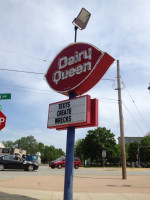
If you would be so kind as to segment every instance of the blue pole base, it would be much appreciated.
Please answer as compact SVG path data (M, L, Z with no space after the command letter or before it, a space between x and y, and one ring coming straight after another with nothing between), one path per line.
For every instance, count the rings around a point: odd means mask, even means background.
M72 200L73 198L73 179L74 163L74 151L75 135L75 127L69 127L67 131L67 140L66 155L66 159L65 174L65 178L64 195L64 200Z

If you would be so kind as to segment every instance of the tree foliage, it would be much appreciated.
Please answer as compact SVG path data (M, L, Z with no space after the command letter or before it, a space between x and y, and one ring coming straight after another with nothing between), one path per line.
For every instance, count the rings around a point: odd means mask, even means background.
M139 145L137 141L130 143L128 149L128 161L132 162L136 162L138 157L137 158L138 151L138 147Z
M89 130L88 133L84 139L77 141L76 145L75 146L75 151L76 155L80 155L84 157L84 159L89 159L90 157L91 162L95 161L96 162L102 162L102 150L106 150L107 157L107 161L111 163L112 162L118 162L120 159L120 150L118 146L116 145L116 141L114 137L114 134L109 130L108 130L104 127L98 127L97 129L93 130Z
M83 150L83 145L84 139L80 139L76 141L75 146L75 153L74 154L75 156L80 158L82 162L84 161Z
M140 161L143 162L150 162L150 135L146 135L148 136L143 137L141 141L140 148Z
M14 142L9 140L10 141L2 141L3 145L7 148L13 148L14 146Z
M27 154L34 155L35 155L38 149L37 146L38 148L38 144L36 140L33 136L29 135L31 136L23 137L22 138L15 141L14 144L15 148L23 149L26 150Z
M47 163L52 160L54 160L61 156L64 156L65 154L61 148L56 149L53 145L47 146L49 145L44 145L44 144L40 142L38 143L34 137L30 135L31 136L23 137L19 139L14 142L10 141L2 141L2 142L6 148L16 148L24 150L26 150L27 155L36 155L37 152L40 152L41 154L41 161L45 163Z

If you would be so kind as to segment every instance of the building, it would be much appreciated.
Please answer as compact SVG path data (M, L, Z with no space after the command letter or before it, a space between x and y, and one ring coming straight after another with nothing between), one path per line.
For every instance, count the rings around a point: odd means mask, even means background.
M9 148L11 149L7 148L3 147L5 148L0 148L0 155L9 155L7 154L16 155L20 155L22 157L26 155L26 150L24 150L13 148Z
M5 148L5 147L0 141L0 148Z
M136 141L136 142L141 143L141 141L143 137L124 137L125 143L125 144L129 144ZM118 137L118 144L121 144L121 137Z

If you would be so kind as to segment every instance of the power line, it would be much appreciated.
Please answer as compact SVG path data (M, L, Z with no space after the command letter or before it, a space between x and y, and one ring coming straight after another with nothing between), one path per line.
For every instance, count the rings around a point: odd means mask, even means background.
M127 87L124 82L122 82L128 93L128 94L130 97L138 113L140 117L143 122L143 124L144 124L147 131L149 132L149 129L147 125L140 112L136 104L129 91Z
M145 133L139 125L135 119L132 114L123 102L122 103L131 116L134 121L139 129L145 134Z
M0 51L1 51L13 54L21 56L27 57L31 59L38 60L40 60L44 62L50 62L45 59L35 57L23 54L19 53L9 50L4 49L0 49Z
M19 89L21 89L22 92L22 89L29 90L35 90L33 92L37 93L37 92L42 94L51 95L50 93L55 93L52 91L46 90L33 88L21 86L17 86L7 85L2 85L1 83L0 87L14 87L11 89L18 91L16 90ZM107 102L105 100L109 101L109 103L116 103L119 101L115 99L105 98L101 98L99 99L105 102ZM110 102L110 101L114 101L115 102ZM17 88L18 89L14 89L15 88ZM59 95L58 93L57 95Z
M0 68L0 70L5 71L9 71L21 73L26 73L35 74L39 75L37 74L41 75L44 75L44 73L38 72L24 71L25 70L20 71L22 70L9 69L5 68Z
M46 73L40 72L34 72L22 70L11 69L7 68L0 68L1 71L8 71L22 73L28 73L40 75L44 75ZM105 78L100 80L107 81L115 81L115 79L111 78Z

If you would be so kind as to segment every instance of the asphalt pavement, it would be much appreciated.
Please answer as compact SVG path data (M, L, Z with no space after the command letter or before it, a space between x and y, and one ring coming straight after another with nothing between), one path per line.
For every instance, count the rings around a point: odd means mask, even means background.
M87 169L82 168L74 171L74 176L73 199L76 200L126 200L124 199L133 200L150 200L150 169L135 169L131 168L127 169L127 179L122 179L122 175L121 168L93 168ZM64 178L64 169L59 170L55 169L53 170L47 167L42 167L36 172L31 172L26 173L22 171L8 171L0 172L0 200L14 200L18 199L23 200L63 200Z

